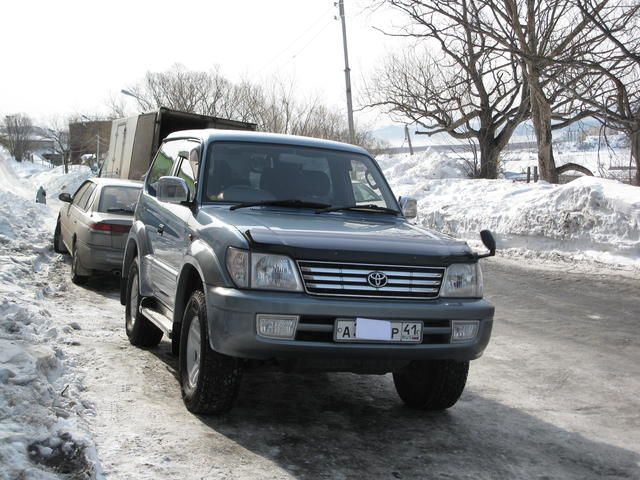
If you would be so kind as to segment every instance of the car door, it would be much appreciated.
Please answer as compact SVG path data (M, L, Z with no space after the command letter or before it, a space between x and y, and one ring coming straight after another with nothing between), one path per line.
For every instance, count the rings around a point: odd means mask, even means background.
M77 202L74 200L71 205L69 218L71 222L70 233L71 231L70 245L73 249L73 240L75 237L77 242L87 243L88 232L90 221L87 211L87 207L91 199L96 188L96 184L88 180L88 185L79 198Z
M186 227L189 217L192 213L190 206L161 202L154 198L155 202L149 202L150 216L158 219L159 223L155 231L155 236L151 230L154 253L154 265L156 270L155 281L156 294L169 308L173 309L178 277L187 245L186 232ZM182 178L186 181L190 191L190 199L195 198L196 183L194 171L194 165L196 172L198 162L200 146L199 142L188 140L176 140L165 143L162 148L163 154L172 158L174 167L171 173Z
M72 197L72 202L61 211L60 220L62 239L69 252L72 252L72 241L75 231L75 226L77 223L77 214L78 204L84 199L87 192L92 185L91 181L87 180L81 185Z
M171 285L175 283L176 271L170 267L165 260L169 246L167 240L171 235L171 227L167 218L166 203L157 201L156 184L161 177L171 175L177 162L178 148L177 141L169 141L162 144L155 157L146 179L140 202L140 213L139 217L145 225L145 235L148 253L142 260L143 275L147 278L156 298L169 307L173 306L173 300L171 296Z

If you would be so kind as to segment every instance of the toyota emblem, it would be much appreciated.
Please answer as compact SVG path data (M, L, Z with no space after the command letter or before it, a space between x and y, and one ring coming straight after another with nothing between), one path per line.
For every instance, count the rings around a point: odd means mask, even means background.
M388 280L387 275L382 272L376 271L368 274L367 281L369 285L375 288L382 288L387 284Z

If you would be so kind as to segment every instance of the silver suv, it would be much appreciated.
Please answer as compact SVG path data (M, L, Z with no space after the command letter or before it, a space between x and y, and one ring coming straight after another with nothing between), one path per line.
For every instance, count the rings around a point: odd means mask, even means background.
M220 413L230 409L236 397L243 369L277 365L288 371L346 371L369 374L392 373L397 392L408 406L423 409L446 409L455 404L464 389L470 360L480 357L490 338L494 307L483 299L482 277L478 259L495 253L495 242L488 231L481 232L489 253L480 255L471 251L467 244L409 223L416 213L415 201L395 198L375 160L361 147L301 137L248 132L196 130L172 133L161 146L147 174L125 250L121 299L126 308L126 332L133 346L155 347L164 335L171 339L173 353L179 355L180 382L186 408L195 413Z

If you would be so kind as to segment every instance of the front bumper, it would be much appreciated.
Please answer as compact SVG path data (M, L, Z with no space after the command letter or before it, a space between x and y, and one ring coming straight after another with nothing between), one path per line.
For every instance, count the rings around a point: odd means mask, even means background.
M232 356L250 359L294 359L299 358L322 359L401 360L416 360L437 359L472 360L481 356L489 341L493 322L494 306L482 299L441 299L425 301L411 300L386 300L351 298L319 297L301 293L286 293L242 290L230 288L208 286L205 293L207 305L210 344L215 351ZM257 313L298 315L330 323L336 318L352 318L361 317L383 319L406 320L439 321L449 325L451 320L479 320L479 330L476 338L468 342L452 343L448 340L430 343L425 336L425 342L420 344L334 343L330 337L323 341L303 340L279 340L264 338L256 334L256 317Z

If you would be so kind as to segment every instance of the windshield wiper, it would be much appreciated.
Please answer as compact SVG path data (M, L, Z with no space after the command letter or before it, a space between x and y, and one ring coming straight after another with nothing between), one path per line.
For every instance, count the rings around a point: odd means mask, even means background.
M109 213L115 213L120 212L125 213L129 213L133 214L134 212L134 210L126 208L108 208L107 211Z
M330 204L316 202L312 202L296 199L287 199L285 200L270 200L251 202L247 202L236 204L230 207L231 210L256 206L275 206L295 208L308 208L321 209L330 207Z
M356 205L334 206L330 206L316 210L316 213L322 213L339 211L346 210L366 210L376 212L398 215L400 214L400 212L391 208L383 207L373 204L366 204L364 205Z

